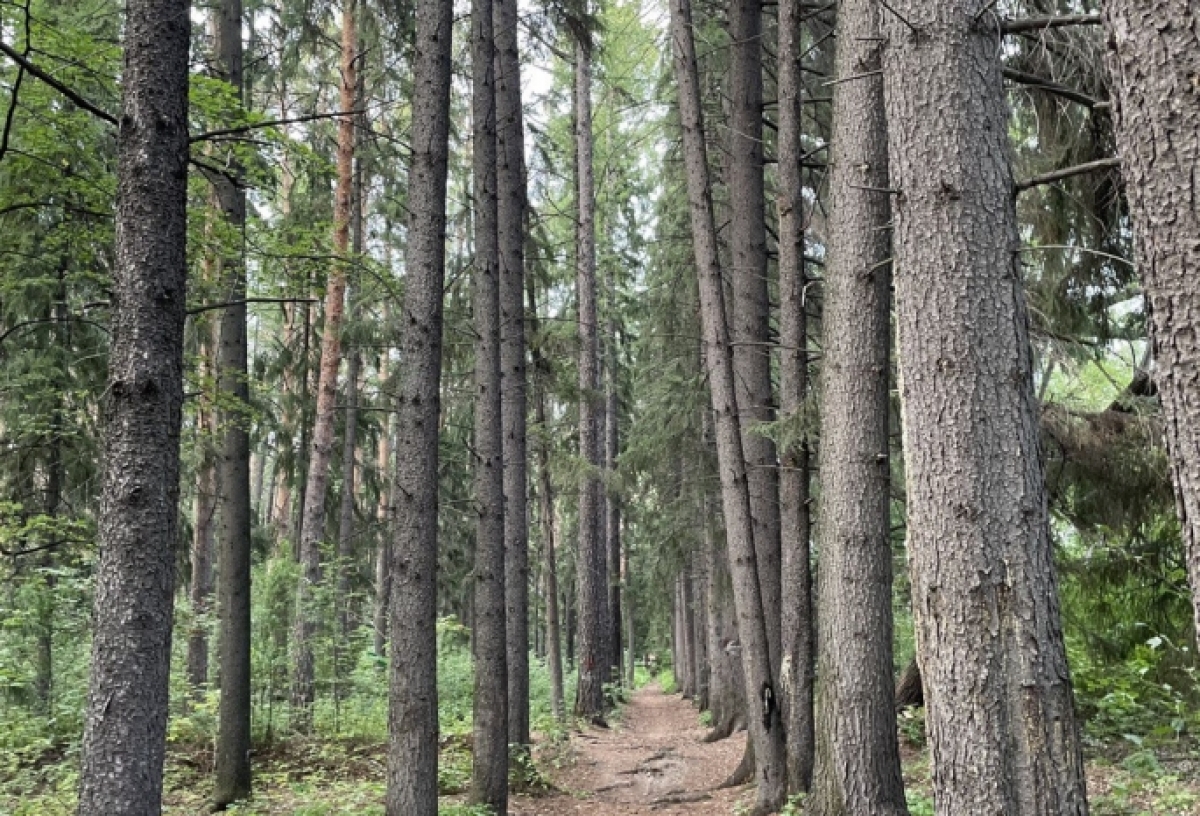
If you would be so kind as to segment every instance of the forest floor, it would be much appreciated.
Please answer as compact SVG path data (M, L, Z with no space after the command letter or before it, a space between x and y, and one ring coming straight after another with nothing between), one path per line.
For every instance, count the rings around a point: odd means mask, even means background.
M752 798L752 788L717 789L737 767L745 746L745 731L718 742L705 744L702 739L708 730L701 723L694 706L677 695L665 695L656 683L637 690L620 712L620 717L608 729L593 727L572 735L568 744L541 748L537 763L554 788L550 795L516 797L510 808L511 816L558 816L562 814L602 814L606 816L631 816L635 814L687 814L694 816L728 816L740 801Z

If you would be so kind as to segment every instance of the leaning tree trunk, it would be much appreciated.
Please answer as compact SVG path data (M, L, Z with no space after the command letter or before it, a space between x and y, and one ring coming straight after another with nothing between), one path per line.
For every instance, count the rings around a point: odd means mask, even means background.
M805 235L802 169L802 0L781 0L779 7L778 52L778 229L780 324L780 406L782 417L793 417L803 412L808 389L806 277L804 263ZM802 438L782 446L779 478L781 527L781 635L780 686L787 745L788 792L808 791L811 783L815 746L813 711L813 674L815 663L815 636L812 616L810 542L810 460L808 439Z
M822 486L818 516L818 666L816 700L819 728L811 810L817 816L894 816L907 813L899 756L893 696L889 419L890 254L887 134L880 72L879 7L876 0L842 0L838 8L838 30L858 35L839 37L836 54L830 156L827 252L823 293L824 341L821 374L819 471Z
M188 68L190 21L188 0L129 0L126 6L120 125L116 136L118 153L115 262L107 384L103 409L105 436L98 529L99 559L96 571L90 682L84 729L78 814L82 816L157 816L161 811L178 519L180 445L183 393L183 351L186 308L186 202L188 171Z
M475 333L474 497L477 519L475 547L472 637L474 664L472 801L501 816L507 813L508 734L505 569L505 523L501 371L500 276L497 224L497 167L495 63L492 0L473 0L472 7L474 280L473 305Z
M299 555L301 574L298 582L293 647L295 658L292 695L293 723L300 732L312 729L312 706L315 700L313 640L317 626L315 590L320 581L320 544L325 535L326 495L333 448L339 366L341 358L341 329L343 320L352 215L355 118L350 112L354 109L357 90L357 42L354 0L346 0L343 5L339 105L343 115L338 119L337 174L334 208L334 261L327 284L315 414L304 499Z
M772 676L765 610L760 587L745 458L743 452L732 356L723 298L721 269L718 257L689 0L671 0L671 24L693 242L698 273L705 355L714 419L723 504L747 703L753 702L748 718L750 743L757 758L756 771L758 786L755 813L766 814L782 807L786 792L783 733Z
M1105 0L1105 20L1110 50L1107 60L1114 90L1116 135L1134 231L1141 274L1146 293L1157 384L1165 417L1165 436L1170 457L1193 600L1195 628L1200 632L1200 338L1200 289L1196 286L1200 270L1200 132L1200 8L1187 0Z
M213 801L219 807L250 796L251 788L251 533L249 380L244 232L246 221L246 194L243 186L224 176L213 180L216 197L223 214L238 243L235 249L222 258L222 283L228 305L221 312L218 372L220 423L223 434L220 468L221 526L218 596L220 659L220 693ZM242 0L223 0L214 15L219 72L240 100L243 92ZM238 168L233 160L227 166Z
M1038 434L1026 305L1017 253L1019 248L997 30L984 5L974 0L895 0L884 18L884 75L894 206L895 291L913 604L933 766L936 812L941 815L1070 816L1087 813L1081 752L1062 633Z
M527 508L528 484L526 366L524 304L524 248L526 221L526 193L517 0L495 0L496 81L498 233L499 239L502 380L503 396L502 412L504 459L506 625L508 648L508 742L523 749L530 744L529 699L529 552Z
M580 480L579 515L579 542L577 568L579 592L579 664L575 716L600 721L604 713L603 686L608 678L607 556L601 534L603 502L601 484L597 474L602 463L599 415L601 409L596 287L595 210L591 90L592 42L584 21L578 21L575 57L575 109L578 223L576 232L579 353L579 449L585 466Z
M438 803L438 727L436 675L436 579L438 548L438 434L439 430L443 308L453 12L452 0L418 0L415 7L414 91L409 182L410 199L407 256L408 278L401 317L400 358L405 361L399 375L397 406L395 536L391 550L389 734L387 816L436 816Z

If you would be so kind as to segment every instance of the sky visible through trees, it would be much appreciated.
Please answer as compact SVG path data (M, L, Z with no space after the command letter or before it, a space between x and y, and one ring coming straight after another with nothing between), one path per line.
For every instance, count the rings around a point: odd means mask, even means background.
M573 807L827 816L1200 814L1200 524L1200 10L1188 0L471 0L13 0L0 9L0 814L151 816L228 810L245 814L545 814Z

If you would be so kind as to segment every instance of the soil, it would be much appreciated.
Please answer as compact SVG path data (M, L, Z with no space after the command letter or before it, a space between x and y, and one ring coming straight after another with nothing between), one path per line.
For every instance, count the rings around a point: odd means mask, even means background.
M599 816L630 816L634 814L688 814L692 816L730 816L739 801L746 801L754 795L746 786L718 791L717 787L730 776L744 754L745 732L711 744L701 742L707 730L700 722L696 709L679 695L665 695L657 684L637 690L610 729L594 727L572 735L568 746L546 747L537 764L548 772L554 789L548 796L515 796L510 803L510 816L559 816L563 814L585 814Z

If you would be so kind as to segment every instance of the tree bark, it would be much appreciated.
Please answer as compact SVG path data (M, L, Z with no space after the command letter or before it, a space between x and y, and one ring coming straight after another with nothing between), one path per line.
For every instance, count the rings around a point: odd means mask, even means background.
M314 592L321 579L320 544L325 534L326 506L325 500L333 448L339 366L341 359L341 333L344 311L352 213L355 137L354 116L346 115L338 118L337 177L334 206L334 264L330 271L326 289L316 408L304 495L303 521L300 536L300 576L297 589L296 616L292 645L295 658L292 698L294 728L302 732L311 731L315 686L313 642L317 626L317 613ZM339 104L342 111L353 111L357 94L357 41L355 0L346 0L343 8L342 25Z
M716 435L719 468L739 638L742 648L743 679L748 702L753 701L748 719L750 742L757 758L756 774L758 785L755 813L766 814L782 807L786 791L783 736L771 668L767 621L760 587L749 491L734 379L734 369L726 320L713 214L689 0L671 0L671 22L693 242L698 273L704 346Z
M188 67L190 23L188 0L129 0L126 11L118 156L115 257L108 373L103 410L105 435L98 531L101 552L96 572L90 683L84 729L78 813L82 816L157 816L161 811L178 519L180 443L183 393L183 347L186 310L186 209L188 146Z
M197 443L200 449L200 460L196 469L191 556L191 581L189 592L192 620L188 635L186 662L188 682L192 692L197 698L202 697L208 682L209 643L207 621L213 587L213 560L216 536L218 493L217 462L213 450L217 428L213 405L200 403L196 417ZM213 352L210 332L201 329L201 341L198 353L202 368L211 377Z
M775 441L757 431L756 425L775 420L771 375L771 343L763 145L762 0L729 0L729 35L732 43L727 92L730 102L727 173L730 208L730 238L732 302L730 329L741 433L748 478L758 575L769 646L769 663L772 681L778 676L781 658L781 541L778 470Z
M340 501L337 546L338 570L336 601L338 620L339 641L338 652L348 643L352 632L351 584L354 572L354 519L356 483L355 474L357 456L358 382L362 359L356 348L348 355L346 375L342 473L342 484Z
M549 368L539 346L535 345L532 353L536 382L534 421L540 433L537 450L538 462L538 485L539 513L543 536L546 604L546 657L550 674L552 712L556 720L562 721L565 716L558 581L557 574L555 508L549 461L550 456L546 404L546 384L549 378ZM527 280L531 333L537 334L537 306L533 281Z
M508 742L523 749L530 744L529 697L529 567L527 419L524 282L526 215L526 193L517 0L495 0L496 79L498 231L499 238L504 485L505 571L506 617L508 652Z
M621 561L621 511L620 498L615 483L620 452L619 403L617 377L619 356L617 347L616 294L612 264L608 264L606 279L608 296L608 313L605 337L605 408L604 467L608 482L604 491L604 545L607 559L609 627L607 639L610 651L609 664L612 679L619 684L622 680Z
M810 551L810 450L806 437L782 446L779 482L781 526L781 635L780 688L786 737L788 790L794 793L810 790L815 748L813 689L815 654ZM780 411L785 418L803 413L808 387L806 276L804 262L805 234L802 168L802 17L802 0L780 0L778 32L778 199L777 203L778 229L780 324Z
M406 266L409 272L401 320L400 359L406 361L399 374L397 406L395 536L391 553L389 730L387 816L437 816L438 721L436 675L436 582L438 547L438 458L447 188L453 13L452 0L417 0L415 11L414 89L409 184L410 201Z
M498 237L496 88L492 0L472 0L474 287L473 309L476 338L475 349L474 499L477 516L474 570L474 602L471 640L474 653L473 771L470 798L500 816L507 813L508 728L505 569L505 515L501 371L500 274Z
M375 603L373 619L373 652L378 657L384 656L386 650L388 614L390 589L390 564L392 525L395 502L391 496L393 480L387 477L392 464L391 451L395 428L395 416L390 414L382 430L377 449L376 467L379 474L379 491L376 513L376 517L380 530L374 570ZM379 389L385 392L388 388L388 372L389 352L385 349L380 355L378 365ZM385 310L385 323L389 315Z
M221 311L218 381L222 445L220 467L221 524L218 594L220 659L220 695L215 766L214 804L220 807L248 797L251 791L251 582L250 403L246 296L247 290L244 238L247 211L245 189L226 176L213 179L215 194L223 216L239 242L234 250L221 259L223 290L230 305ZM243 0L223 0L213 16L220 77L229 84L238 99L243 99ZM229 164L241 172L235 162Z
M1086 814L1082 758L1062 634L1039 442L1027 316L1021 275L998 32L975 1L897 0L883 22L885 88L892 186L898 189L893 210L898 359L903 418L910 568L919 660L925 687L937 813L1020 816Z
M838 38L835 71L838 82L833 88L827 250L823 296L824 347L822 361L819 465L821 496L818 514L818 666L816 702L820 724L811 808L816 816L898 816L907 812L895 725L892 647L892 556L890 534L889 404L890 256L887 134L880 71L879 8L876 0L842 0L838 9L838 31L856 33Z
M1166 420L1164 424L1192 593L1195 626L1200 632L1200 343L1196 334L1200 321L1200 294L1195 283L1200 270L1200 210L1196 199L1200 181L1200 58L1200 9L1185 0L1158 0L1136 3L1125 0L1106 0L1105 21L1109 46L1107 62L1114 87L1114 121L1142 279L1146 291L1156 380Z
M604 713L603 687L608 678L607 556L602 538L603 490L598 474L603 461L598 413L602 411L596 290L595 210L591 89L592 65L592 40L584 20L576 21L575 76L575 131L578 221L576 234L579 355L579 454L583 464L578 508L579 520L579 543L577 564L579 616L579 664L575 716L590 720L602 720Z

